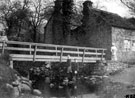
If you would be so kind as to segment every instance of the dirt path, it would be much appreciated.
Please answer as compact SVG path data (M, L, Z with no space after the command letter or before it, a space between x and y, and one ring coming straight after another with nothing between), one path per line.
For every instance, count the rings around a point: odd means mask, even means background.
M135 67L131 67L133 68L128 68L117 74L109 77L110 81L114 83L109 83L105 84L106 88L106 90L101 94L97 96L96 94L84 94L83 96L79 96L76 98L126 98L125 96L129 94L135 94L135 89L133 89L133 86L135 86ZM102 89L101 90L102 92Z
M113 76L110 76L111 81L115 83L119 83L123 85L122 87L121 85L121 90L118 90L116 94L113 98L125 98L125 96L131 94L135 94L135 67L131 67L133 68L128 68L117 74Z
M135 87L135 67L131 67L133 68L128 68L124 70L118 74L114 75L115 76L110 76L110 79L114 82L118 82L128 85L134 85Z

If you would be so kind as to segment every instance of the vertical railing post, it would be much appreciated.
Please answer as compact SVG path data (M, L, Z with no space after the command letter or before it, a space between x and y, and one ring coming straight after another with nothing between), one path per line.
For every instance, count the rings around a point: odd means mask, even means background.
M2 54L4 54L5 46L5 41L3 41L2 44Z
M85 49L84 47L82 59L82 64L84 62L85 54Z
M30 56L32 54L31 49L32 49L31 44L29 45L30 51Z
M35 47L33 57L33 62L35 62L36 56L37 45L35 45Z
M79 56L79 48L77 48L78 54L78 58Z
M56 50L56 57L58 54L57 49L57 45L55 48Z
M60 62L62 62L63 51L63 47L62 46L60 58Z
M96 50L96 58L98 58L98 54L97 56L98 50L96 48L95 52Z
M102 53L101 60L103 60L104 54L104 50L103 48Z

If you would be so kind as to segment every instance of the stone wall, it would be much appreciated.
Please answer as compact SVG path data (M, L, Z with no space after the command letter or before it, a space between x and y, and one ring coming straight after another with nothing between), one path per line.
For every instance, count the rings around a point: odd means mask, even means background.
M111 59L111 55L110 48L112 43L111 36L112 36L111 33L111 26L109 25L100 17L99 12L98 12L95 10L93 10L92 3L89 1L87 1L83 3L83 8L84 6L83 13L82 25L79 27L73 32L72 31L71 40L72 45L75 45L88 47L103 48L107 49L106 54L107 54L106 57L107 59Z
M91 29L92 30L88 29L82 30L78 33L75 32L71 37L71 45L79 46L92 47L99 48L103 48L107 49L106 54L106 59L110 59L109 60L111 59L111 54L110 50L112 42L111 33L111 27L106 25L100 25L102 26L98 26L95 30Z
M119 62L120 61L131 61L129 62L134 61L135 56L135 30L130 30L114 27L110 25L112 24L106 23L108 22L104 20L103 17L100 17L101 13L98 12L100 11L94 10L93 11L92 3L90 1L84 2L83 7L84 5L83 14L82 25L80 26L76 29L72 31L71 30L70 36L66 36L66 38L70 37L67 43L65 43L65 39L63 33L63 25L62 14L59 9L60 9L60 5L55 6L58 7L56 11L53 15L53 16L48 23L45 30L45 43L54 44L66 44L76 46L92 47L99 48L103 48L107 49L106 54L106 59L110 60L111 58L111 49L112 43L115 43L118 49L118 54L117 54ZM125 40L129 41L130 47L127 49L123 48L125 47ZM59 1L58 4L60 4ZM133 46L134 44L134 47L131 47ZM133 49L134 48L134 51Z
M53 42L52 28L53 17L51 17L44 29L44 43L48 44L52 44Z
M130 30L114 27L112 27L112 43L116 43L115 44L118 50L117 53L118 61L127 62L135 62L135 50L133 48L135 47L133 47L135 40L134 42L135 38L135 30Z
M53 15L52 13L52 16L48 22L48 23L45 28L45 43L54 44L56 44L61 45L59 44L65 45L69 43L67 42L70 38L70 30L71 32L70 27L71 20L73 5L73 0L57 0L53 3L55 3ZM70 46L70 43L69 44Z

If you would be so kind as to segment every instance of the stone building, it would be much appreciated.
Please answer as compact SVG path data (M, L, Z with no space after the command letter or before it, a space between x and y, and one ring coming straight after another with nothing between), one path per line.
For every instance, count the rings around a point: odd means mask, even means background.
M84 6L82 13L83 13L82 24L77 28L71 31L69 40L70 45L79 46L91 47L100 48L105 48L107 49L106 54L106 59L110 60L111 58L111 49L112 43L116 43L115 44L117 48L118 49L117 54L118 61L129 62L134 62L135 56L135 26L131 23L128 20L128 19L120 17L119 15L101 10L93 8L92 6L92 2L90 1L85 1L83 4L83 8ZM48 42L49 44L52 43L53 35L52 28L51 30L52 25L52 21L51 18L49 23L48 21L48 25L44 29L48 32L45 32L46 40L45 42L47 43ZM57 25L58 27L57 33L55 33L61 41L62 43L62 34L61 35L58 31L60 31L62 32L60 26ZM58 19L60 18L58 17L57 17ZM60 25L62 23L58 24Z

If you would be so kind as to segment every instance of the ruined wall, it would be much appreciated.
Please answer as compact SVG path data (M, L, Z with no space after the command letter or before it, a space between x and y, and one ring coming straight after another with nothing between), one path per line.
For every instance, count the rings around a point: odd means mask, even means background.
M83 10L83 14L82 25L79 27L78 28L75 32L74 34L74 31L72 35L71 36L71 41L72 45L84 46L91 47L99 48L103 48L107 49L106 54L106 59L111 59L111 54L110 50L112 42L111 35L112 37L111 32L111 26L106 23L107 22L103 20L101 16L100 18L99 12L93 10L92 3L93 2L87 1L83 3L84 8Z
M52 44L53 43L53 39L51 38L53 38L52 33L52 27L53 17L51 17L44 29L44 43L48 44Z
M115 43L116 46L118 50L117 53L118 60L124 62L135 62L135 43L134 45L135 41L135 30L130 30L114 27L112 27L112 42Z
M68 41L70 38L70 26L72 15L73 4L73 0L57 0L53 3L55 3L53 15L52 13L52 17L48 23L45 29L45 43L49 43L53 44L64 45L69 44L67 45L70 45L70 43L68 44L68 42Z
M51 16L53 17L49 19L51 20L49 20L47 25L46 26L44 30L45 30L44 33L45 43L48 44L64 44L62 43L63 41L63 35L62 22L61 15L57 15L57 16L56 18L56 14L55 16Z
M87 38L89 42L92 47L100 48L104 48L107 49L106 52L106 59L110 60L111 58L111 54L110 50L112 41L111 31L111 27L110 26L105 24L106 25L101 25L95 29L95 31L91 33L88 31L87 33L87 37L89 38Z
M53 37L52 41L53 39L53 44L59 44L59 45L64 43L62 43L63 41L63 25L62 18L61 14L58 14L53 16L52 29L52 39Z
M93 29L90 29L88 25L88 28L82 28L85 30L82 30L78 33L73 34L71 37L71 45L83 46L88 47L103 48L107 49L106 54L106 59L111 59L111 54L110 50L112 42L111 27L107 25L99 25L101 26L96 26L95 30L93 26Z
M57 0L53 3L55 3L54 10L54 11L51 18L49 19L48 23L45 28L45 43L50 44L62 44L63 40L63 18L61 10L62 10L62 4L63 0Z
M66 36L66 37L70 37L67 43L64 42L65 38L63 38L64 34L63 33L63 25L62 14L60 10L61 8L61 4L60 2L56 2L54 3L58 3L55 9L57 9L55 13L53 14L53 18L49 21L47 27L46 26L45 36L46 34L45 39L46 39L45 43L54 44L66 44L76 46L92 47L99 48L103 48L107 49L106 54L106 59L110 60L111 58L111 49L112 43L115 43L118 49L118 54L117 54L119 62L120 61L127 62L135 61L134 59L135 57L135 30L130 30L114 27L110 26L112 25L106 22L103 17L101 17L101 14L103 14L102 16L106 17L103 13L100 13L100 11L94 10L93 11L92 2L88 1L87 1L83 3L84 10L83 8L83 14L82 25L77 28L77 29L71 31L70 36ZM56 0L59 1L61 0Z

